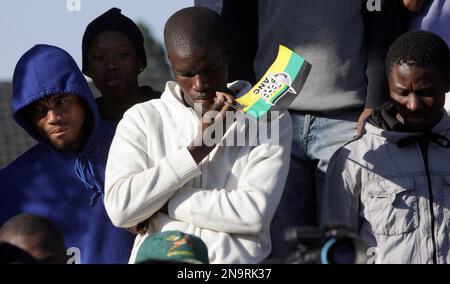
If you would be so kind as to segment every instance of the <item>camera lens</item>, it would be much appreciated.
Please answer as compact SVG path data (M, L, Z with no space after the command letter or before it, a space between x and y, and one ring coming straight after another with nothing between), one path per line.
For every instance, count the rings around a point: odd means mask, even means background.
M355 263L356 257L356 251L355 244L353 240L349 238L331 238L326 242L322 248L321 253L321 263L326 264L351 264Z

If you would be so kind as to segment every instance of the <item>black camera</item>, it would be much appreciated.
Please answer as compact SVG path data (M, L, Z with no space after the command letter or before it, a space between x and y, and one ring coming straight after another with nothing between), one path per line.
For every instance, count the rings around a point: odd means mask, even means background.
M285 237L286 241L292 242L296 245L293 253L284 261L285 263L300 264L366 264L369 258L367 254L368 246L357 234L347 227L343 226L331 226L322 228L310 227L292 228L286 231Z

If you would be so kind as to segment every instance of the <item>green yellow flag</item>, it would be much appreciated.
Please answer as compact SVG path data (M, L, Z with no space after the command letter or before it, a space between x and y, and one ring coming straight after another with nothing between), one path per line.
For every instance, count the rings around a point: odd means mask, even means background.
M268 120L270 120L270 115L268 115L270 111L276 111L283 112L299 94L305 82L311 68L311 64L304 60L301 56L284 46L280 45L277 58L258 83L247 93L235 99L235 107L253 117L259 119L267 115Z

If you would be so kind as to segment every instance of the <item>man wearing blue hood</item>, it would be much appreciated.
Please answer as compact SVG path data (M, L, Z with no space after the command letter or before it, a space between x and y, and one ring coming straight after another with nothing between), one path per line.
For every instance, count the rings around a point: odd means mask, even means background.
M127 263L134 237L124 230L116 229L107 216L103 203L103 190L105 166L110 145L115 129L100 119L93 96L85 79L71 56L61 48L45 45L36 45L22 56L17 64L13 78L13 119L40 143L30 149L0 172L1 203L0 210L0 224L13 215L24 212L37 214L49 218L59 226L64 235L69 254L69 262L94 263Z

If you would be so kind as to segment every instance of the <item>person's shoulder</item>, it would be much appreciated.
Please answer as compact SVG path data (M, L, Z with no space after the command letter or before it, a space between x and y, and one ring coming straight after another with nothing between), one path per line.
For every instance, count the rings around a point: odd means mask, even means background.
M348 149L365 149L363 148L371 149L377 145L381 143L385 143L386 139L385 135L386 131L380 128L369 123L365 123L365 130L364 134L360 135L356 135L350 140L342 146Z
M14 160L6 167L0 171L2 177L6 177L11 178L11 176L19 175L23 175L30 169L34 168L35 164L43 160L47 160L49 154L49 150L46 146L41 143L38 143L27 150L22 154Z
M8 167L26 166L28 164L36 160L41 159L49 154L50 151L49 146L47 146L42 143L37 143L37 144L31 147L23 153L10 163Z
M348 160L355 161L359 163L365 163L364 161L370 156L374 154L374 149L379 149L382 144L386 143L386 138L382 134L382 130L370 124L366 124L366 132L361 135L355 135L352 139L348 141L335 152L332 156L331 160Z
M128 116L137 119L148 121L152 121L159 118L163 117L166 119L172 117L176 117L180 113L178 108L182 105L176 98L177 89L178 85L177 86L176 82L169 81L166 85L165 91L161 94L159 98L155 98L135 105L128 110L125 114L124 117Z
M124 119L129 118L145 118L150 116L151 117L156 110L155 106L154 105L156 101L160 101L160 99L152 99L135 105L131 107L125 112L123 117Z
M160 99L154 99L135 105L126 111L121 121L119 122L118 127L120 130L132 128L137 128L141 129L146 132L156 127L157 128L163 124L164 124L164 120L172 120L171 115L173 114L165 109L168 109L164 102Z
M374 136L367 132L362 135L355 135L352 139L348 141L341 147L340 147L338 151L341 156L344 151L346 156L362 157L366 152L371 150L374 143Z

